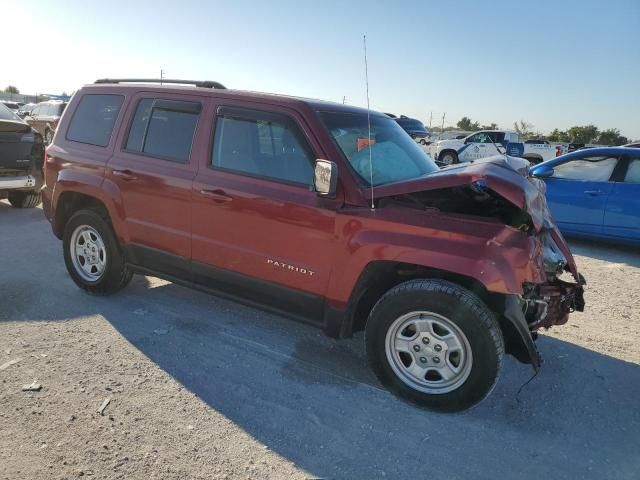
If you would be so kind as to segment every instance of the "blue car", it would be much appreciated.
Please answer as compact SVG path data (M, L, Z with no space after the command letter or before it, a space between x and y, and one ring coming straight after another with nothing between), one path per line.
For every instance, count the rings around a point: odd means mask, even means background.
M530 167L531 174L546 181L547 188L547 201L561 231L569 236L587 237L613 241L635 245L640 245L640 150L635 148L613 147L582 149Z

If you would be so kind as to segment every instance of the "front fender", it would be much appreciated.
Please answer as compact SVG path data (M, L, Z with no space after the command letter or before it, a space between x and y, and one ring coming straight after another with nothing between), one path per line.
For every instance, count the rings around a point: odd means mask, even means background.
M356 220L349 221L343 231L347 232L353 229L354 233L346 242L344 252L339 256L329 287L328 298L336 307L345 306L360 274L369 262L379 260L398 262L452 273L476 280L490 292L504 294L523 294L523 283L541 283L545 281L540 244L535 238L509 226L467 219L463 221L435 216L427 219L434 226L402 232L398 231L398 223L388 225L389 230L358 230Z

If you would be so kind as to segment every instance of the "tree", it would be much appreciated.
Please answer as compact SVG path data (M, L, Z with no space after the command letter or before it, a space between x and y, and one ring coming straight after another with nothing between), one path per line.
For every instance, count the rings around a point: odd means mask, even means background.
M615 128L611 128L603 131L598 135L597 143L604 145L611 145L618 146L623 145L629 142L628 138L621 135L619 130Z
M472 122L470 118L465 116L461 120L457 122L457 127L462 130L471 131L473 131L480 130L480 126L479 122Z
M5 94L6 93L14 94L18 94L20 93L18 88L14 86L10 85L4 89Z
M591 143L597 139L599 134L598 128L594 125L590 124L585 126L576 126L569 128L567 132L571 142L574 143L582 143L586 144Z
M520 122L514 122L514 128L518 134L520 138L526 140L526 139L539 138L544 137L541 133L534 130L534 125L523 120L518 121Z
M488 125L483 125L479 128L482 130L497 130L498 128L497 124L496 123L492 123Z
M567 143L570 141L568 133L566 131L562 131L556 128L547 136L548 140L554 142L562 142Z

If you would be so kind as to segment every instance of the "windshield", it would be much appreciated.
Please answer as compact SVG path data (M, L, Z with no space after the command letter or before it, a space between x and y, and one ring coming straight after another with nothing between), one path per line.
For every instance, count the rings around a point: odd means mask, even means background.
M0 120L11 120L18 121L22 122L22 119L19 117L3 103L0 103Z
M416 178L437 171L438 167L429 156L393 119L376 115L371 115L371 139L369 143L369 132L366 114L337 112L319 112L321 119L348 161L355 171L367 185L371 185L370 155L373 168L373 186Z
M405 129L415 131L425 132L427 131L425 127L421 122L417 120L407 119L396 119L396 122L401 125Z

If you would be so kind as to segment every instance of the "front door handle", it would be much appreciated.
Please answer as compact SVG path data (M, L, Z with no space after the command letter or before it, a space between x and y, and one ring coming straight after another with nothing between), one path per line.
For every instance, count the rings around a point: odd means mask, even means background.
M589 195L592 196L597 196L601 193L603 193L599 190L586 190L588 191L584 191L584 193Z
M201 189L200 191L201 195L205 196L209 198L218 203L226 203L232 201L232 197L228 196L224 190L220 189Z
M137 179L137 178L133 173L131 170L125 169L123 170L114 170L112 171L113 175L118 177L125 181L132 181Z

